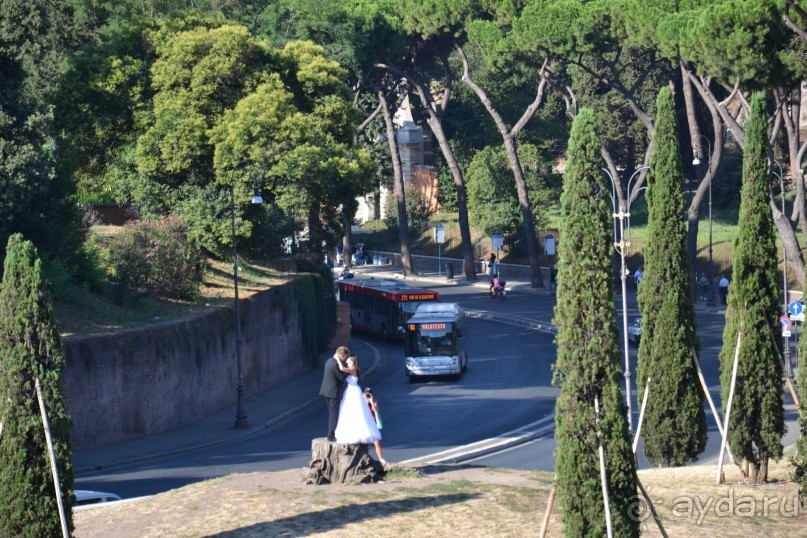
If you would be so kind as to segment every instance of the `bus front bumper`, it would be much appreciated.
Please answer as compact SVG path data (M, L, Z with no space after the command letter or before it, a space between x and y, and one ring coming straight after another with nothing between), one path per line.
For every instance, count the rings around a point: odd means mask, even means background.
M405 365L406 374L409 376L428 376L451 375L457 375L461 373L461 365L458 357L431 357L427 359L419 358L420 359L407 358Z

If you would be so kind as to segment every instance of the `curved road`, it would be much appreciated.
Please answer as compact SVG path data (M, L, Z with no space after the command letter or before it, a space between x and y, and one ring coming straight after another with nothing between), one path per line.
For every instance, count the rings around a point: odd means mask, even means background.
M401 344L361 337L357 337L380 358L378 367L361 381L363 386L371 386L379 399L384 420L383 441L385 459L392 462L411 460L496 436L552 414L557 390L550 387L554 351L552 335L526 328L505 325L472 318L469 322L471 342L469 367L460 380L440 379L410 383L403 372ZM324 418L324 405L313 405L263 433L230 444L77 477L76 488L112 491L126 498L153 494L202 480L229 474L308 467L311 439L320 435ZM526 309L535 298L526 295L492 303L483 289L467 286L438 286L444 301L456 301L468 307L509 312L520 307ZM366 358L362 366L370 366Z

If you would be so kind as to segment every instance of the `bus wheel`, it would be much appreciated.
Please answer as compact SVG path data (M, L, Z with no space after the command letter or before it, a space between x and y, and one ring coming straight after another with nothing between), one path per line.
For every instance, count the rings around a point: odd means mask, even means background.
M408 380L410 384L413 384L417 382L418 378L416 375L412 374L411 374L409 375L408 376Z

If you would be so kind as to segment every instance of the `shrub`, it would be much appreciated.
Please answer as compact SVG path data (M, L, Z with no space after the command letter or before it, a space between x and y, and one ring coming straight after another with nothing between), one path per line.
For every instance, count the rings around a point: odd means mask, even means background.
M430 214L421 193L416 187L409 186L405 188L405 197L407 218L410 230L421 231L427 227ZM391 192L385 202L385 220L388 227L398 227L398 219L396 202L394 197Z
M106 254L106 261L114 283L131 293L181 299L192 299L196 294L204 272L204 260L200 251L188 242L187 228L184 222L171 216L157 221L140 221L126 226L123 231L113 239Z

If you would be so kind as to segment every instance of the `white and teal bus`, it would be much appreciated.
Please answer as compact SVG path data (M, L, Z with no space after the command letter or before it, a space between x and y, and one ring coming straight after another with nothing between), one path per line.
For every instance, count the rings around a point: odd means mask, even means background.
M468 334L466 317L463 309L455 303L424 303L419 305L414 315L407 321L404 339L405 359L405 371L411 382L421 376L433 376L450 375L458 378L468 365Z

